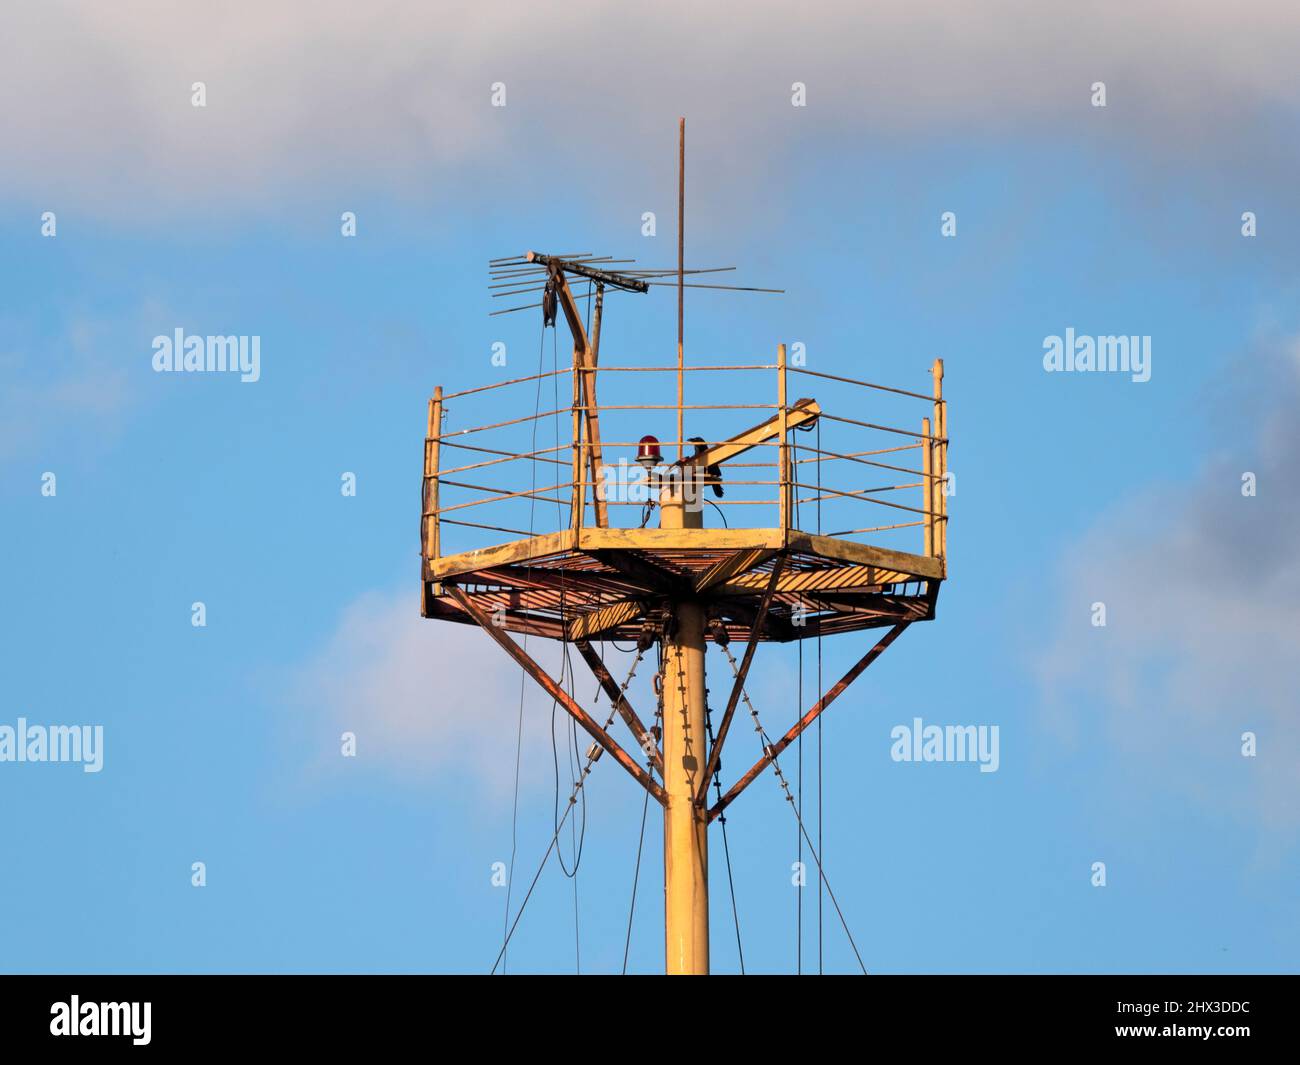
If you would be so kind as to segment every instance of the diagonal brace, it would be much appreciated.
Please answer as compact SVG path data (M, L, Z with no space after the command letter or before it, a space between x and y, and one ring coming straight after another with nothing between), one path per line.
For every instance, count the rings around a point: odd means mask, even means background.
M597 527L604 528L608 526L606 503L599 477L603 462L596 395L596 354L583 326L581 315L561 268L552 267L557 282L556 293L573 337L575 364L575 372L579 377L580 392L587 434L587 473L590 480ZM575 440L575 446L582 446Z
M733 553L716 563L698 577L695 583L695 591L700 594L742 573L746 573L754 567L768 560L775 552L763 549L743 549Z
M709 821L713 820L772 762L870 665L877 659L908 626L911 622L902 622L892 628L831 688L819 700L780 740L768 747L763 756L709 811Z
M785 556L779 556L775 562L766 588L753 622L743 658L734 681L733 687L700 783L695 800L698 805L704 804L710 782L719 765L722 748L744 687L744 683L757 647L758 637L761 632L785 562Z
M666 804L666 794L661 786L638 765L569 695L545 670L503 630L493 625L488 615L459 586L447 584L445 588L491 638L495 641L561 705L589 735L662 804Z
M635 737L639 745L651 760L656 770L663 776L663 762L657 743L645 727L597 653L587 640L578 640L575 644L579 652Z

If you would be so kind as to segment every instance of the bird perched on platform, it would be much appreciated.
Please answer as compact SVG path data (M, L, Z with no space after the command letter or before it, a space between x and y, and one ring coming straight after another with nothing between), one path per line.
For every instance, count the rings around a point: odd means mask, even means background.
M720 466L716 464L705 466L704 483L710 485L716 497L723 498L724 492L721 483L722 478ZM695 458L699 459L708 453L708 446L702 437L691 437L688 441L695 444Z

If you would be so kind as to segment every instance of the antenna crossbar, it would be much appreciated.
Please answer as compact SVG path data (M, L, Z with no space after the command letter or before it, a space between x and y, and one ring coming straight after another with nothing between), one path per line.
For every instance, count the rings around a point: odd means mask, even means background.
M597 269L579 262L529 251L526 256L527 262L540 264L547 267L554 266L565 272L577 275L619 289L643 293L648 291L648 283L642 280L614 272Z

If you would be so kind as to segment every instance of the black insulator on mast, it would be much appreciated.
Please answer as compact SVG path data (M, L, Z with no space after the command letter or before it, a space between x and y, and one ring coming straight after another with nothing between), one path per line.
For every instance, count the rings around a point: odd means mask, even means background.
M543 328L556 325L557 299L553 277L546 282L541 304L543 312Z

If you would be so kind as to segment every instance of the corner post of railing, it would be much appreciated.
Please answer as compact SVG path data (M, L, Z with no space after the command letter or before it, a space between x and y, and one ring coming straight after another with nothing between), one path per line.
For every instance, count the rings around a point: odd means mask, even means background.
M585 507L585 497L583 481L582 438L582 348L575 343L573 356L572 385L572 470L573 484L571 526L575 531L582 527Z
M933 509L937 515L934 534L935 548L934 552L938 557L946 559L947 503L947 431L946 404L943 399L942 386L944 371L943 360L936 358L932 367L934 406L934 439L933 482L935 486Z
M787 369L787 359L786 344L780 343L777 350L778 390L777 402L779 434L778 441L779 483L779 519L783 540L788 536L790 525L790 515L791 473L788 438Z
M440 445L443 399L442 387L438 385L428 403L424 464L424 493L422 541L424 581L431 579L433 563L440 557L439 475L440 469ZM440 591L435 584L434 595Z
M935 556L935 486L932 439L931 432L931 418L922 418L922 499L924 539L924 552L926 556Z

